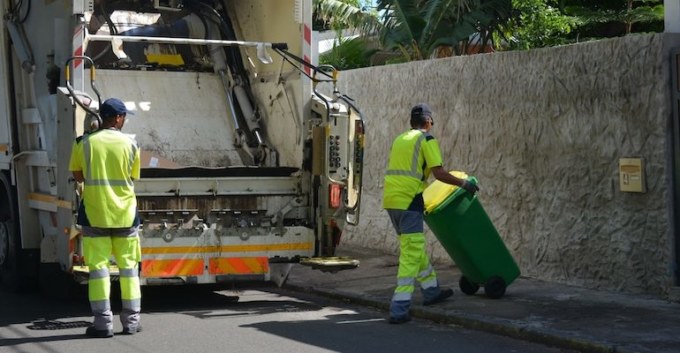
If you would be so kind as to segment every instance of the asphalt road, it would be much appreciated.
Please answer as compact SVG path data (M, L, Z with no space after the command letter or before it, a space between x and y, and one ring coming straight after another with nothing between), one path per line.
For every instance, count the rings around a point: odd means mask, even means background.
M490 334L418 320L402 325L388 325L385 320L385 314L370 308L361 307L301 293L283 291L275 287L238 290L221 290L191 287L150 287L144 289L142 323L145 331L133 336L118 335L110 339L89 339L84 336L84 332L91 319L86 299L67 301L49 300L37 294L17 294L0 291L0 352L23 353L58 353L91 352L139 353L152 352L175 353L198 352L204 353L219 352L293 352L297 353L316 352L445 352L470 353L493 352L554 353L567 351ZM116 316L114 332L120 332L121 327ZM119 310L119 305L114 305L114 311Z

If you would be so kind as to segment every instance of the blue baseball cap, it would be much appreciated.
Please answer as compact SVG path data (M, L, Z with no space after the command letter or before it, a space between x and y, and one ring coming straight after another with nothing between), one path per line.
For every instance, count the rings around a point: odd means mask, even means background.
M434 124L432 114L432 110L428 104L424 103L420 103L416 105L411 108L411 114L410 123L412 127L419 127L426 123L428 116L433 126Z
M127 114L134 115L134 113L128 110L125 105L122 101L116 98L109 98L103 102L99 110L99 115L103 118L113 117L119 115L125 115Z
M425 103L419 103L412 108L411 113L413 115L419 115L424 117L428 117L432 118L432 111L429 105Z

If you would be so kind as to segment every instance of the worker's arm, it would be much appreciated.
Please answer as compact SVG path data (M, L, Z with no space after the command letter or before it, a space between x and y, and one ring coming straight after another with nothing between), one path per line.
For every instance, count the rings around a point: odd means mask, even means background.
M82 171L80 170L78 171L72 171L72 174L75 181L81 183L79 182L83 182L85 179L84 180L84 175Z
M83 161L82 144L81 145L82 138L79 138L74 141L69 162L69 169L72 173L73 178L76 182L80 183L84 182L84 175L83 170L84 165Z
M431 172L434 177L438 180L442 182L460 187L464 189L472 195L474 195L479 189L476 185L466 180L458 178L448 173L442 166L438 166L431 168Z

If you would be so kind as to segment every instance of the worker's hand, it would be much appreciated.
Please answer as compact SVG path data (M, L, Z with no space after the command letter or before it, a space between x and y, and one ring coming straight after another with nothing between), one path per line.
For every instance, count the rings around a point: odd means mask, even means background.
M479 187L473 183L472 183L467 180L466 179L460 187L466 190L472 196L474 196L477 191L479 191Z

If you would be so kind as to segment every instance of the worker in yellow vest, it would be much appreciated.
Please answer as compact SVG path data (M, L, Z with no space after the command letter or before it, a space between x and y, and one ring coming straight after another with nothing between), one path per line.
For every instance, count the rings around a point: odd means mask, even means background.
M445 300L453 294L453 290L448 288L440 288L435 272L425 251L424 222L424 206L423 193L430 175L442 182L458 186L473 194L479 190L477 186L465 180L457 178L447 172L442 166L442 158L438 142L429 132L433 125L432 111L429 105L422 103L412 107L410 121L411 129L396 137L392 145L384 181L383 207L387 212L399 238L400 246L399 264L397 278L397 286L391 301L389 323L398 324L410 321L409 311L416 281L420 283L425 306L432 305Z
M102 104L99 111L102 121L101 129L82 137L73 146L69 167L75 180L83 183L82 201L78 211L77 223L82 227L84 257L89 270L88 295L94 318L93 325L87 328L86 335L90 337L105 338L113 336L113 315L110 302L110 291L109 264L112 254L119 269L122 306L120 318L123 327L122 334L134 334L141 331L140 320L141 294L138 270L138 263L142 260L138 232L140 222L137 211L137 204L133 180L140 178L140 152L134 140L121 131L129 112L123 102L115 98L110 98Z

